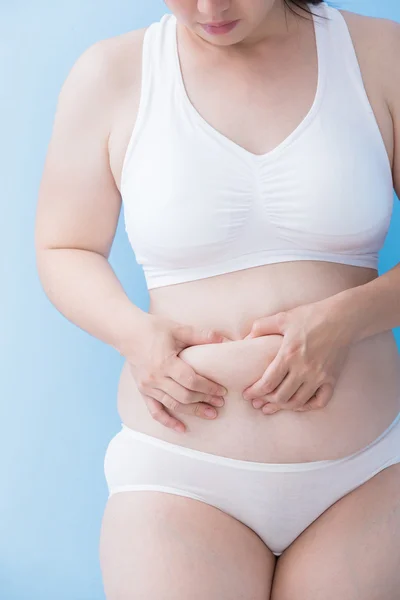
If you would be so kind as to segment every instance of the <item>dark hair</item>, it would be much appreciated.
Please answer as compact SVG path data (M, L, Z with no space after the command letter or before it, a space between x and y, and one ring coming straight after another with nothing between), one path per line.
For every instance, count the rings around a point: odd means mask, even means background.
M296 14L298 14L297 12L293 10L293 6L294 6L308 13L309 14L313 14L309 9L308 5L317 5L321 4L324 0L284 0L284 3L287 8ZM298 15L302 17L304 15Z

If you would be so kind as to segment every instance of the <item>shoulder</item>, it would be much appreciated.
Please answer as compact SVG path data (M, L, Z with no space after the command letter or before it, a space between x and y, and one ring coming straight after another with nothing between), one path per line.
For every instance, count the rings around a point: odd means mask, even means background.
M337 9L345 19L349 27L359 32L360 34L375 33L383 37L387 32L387 31L392 29L397 25L396 21L387 18L365 15L342 9ZM378 39L380 40L371 40L371 43L374 43L385 40Z
M81 55L77 58L70 71L69 75L76 74L85 78L89 76L91 82L103 83L107 81L117 82L119 79L123 78L127 71L132 72L132 67L138 66L140 62L143 40L147 28L140 29L97 41L83 51Z
M387 18L367 16L345 10L338 9L344 18L348 27L355 46L356 51L359 56L360 62L364 62L365 66L375 74L379 81L385 94L385 97L389 105L391 101L393 93L393 84L398 82L400 71L400 62L394 59L399 55L400 49L400 23ZM397 89L397 96L400 91Z
M60 92L60 99L65 102L72 101L78 101L89 107L94 104L102 111L104 116L110 115L128 90L140 85L141 73L141 60L144 35L147 28L143 28L97 41L83 51L74 62L63 83Z

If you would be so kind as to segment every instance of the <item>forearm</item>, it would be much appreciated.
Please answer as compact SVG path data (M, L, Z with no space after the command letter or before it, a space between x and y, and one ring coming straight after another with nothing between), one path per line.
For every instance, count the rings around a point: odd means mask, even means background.
M344 339L350 343L355 343L368 337L400 326L400 263L390 270L368 283L346 290L327 299L327 313L329 317L335 319L343 332Z
M137 307L130 301L107 259L98 253L77 249L42 249L37 251L37 268L44 291L51 302L65 317L83 330L113 347L124 356L131 352L140 344L140 340L151 316Z

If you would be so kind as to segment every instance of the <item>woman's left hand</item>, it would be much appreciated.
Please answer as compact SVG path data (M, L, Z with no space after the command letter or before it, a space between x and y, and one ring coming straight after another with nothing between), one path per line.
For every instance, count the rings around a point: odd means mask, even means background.
M323 301L299 306L284 312L258 319L253 323L251 331L244 339L279 333L284 337L281 346L276 356L259 380L243 391L244 400L252 401L254 408L261 408L265 414L271 414L282 409L287 410L304 411L326 407L332 396L336 382L341 372L349 351L349 341L339 319L335 319L328 303Z

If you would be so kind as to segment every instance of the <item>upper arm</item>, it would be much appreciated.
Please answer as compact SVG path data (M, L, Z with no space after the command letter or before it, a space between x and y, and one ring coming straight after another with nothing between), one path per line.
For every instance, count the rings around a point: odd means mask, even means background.
M112 81L113 75L112 53L108 52L109 40L95 43L83 53L74 64L60 91L57 107L40 186L37 208L35 232L35 244L37 248L75 248L91 250L100 253L108 258L118 221L121 205L121 198L111 171L109 162L108 141L116 92Z
M400 23L392 21L390 25L390 44L388 60L390 67L389 71L391 76L388 79L388 91L387 95L389 108L392 118L394 130L394 146L393 169L394 190L400 200L400 62L399 58L400 54Z

